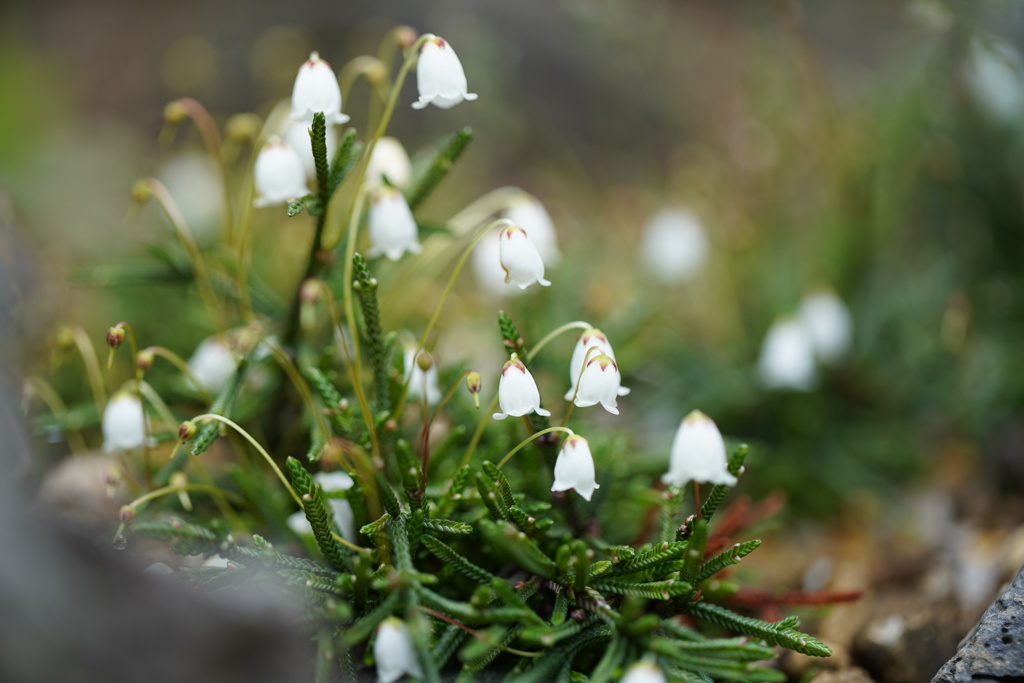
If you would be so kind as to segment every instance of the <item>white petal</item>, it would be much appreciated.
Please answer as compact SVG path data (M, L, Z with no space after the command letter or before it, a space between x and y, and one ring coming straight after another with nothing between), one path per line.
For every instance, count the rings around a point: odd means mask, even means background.
M389 188L378 188L374 193L368 219L368 229L373 253L384 253L390 260L397 261L407 251L411 253L418 253L422 250L418 240L418 228L412 213L403 195L396 190Z
M145 443L145 417L142 405L136 395L122 391L114 395L108 402L104 410L102 422L102 430L104 438L103 450L109 452L128 451L140 448Z
M684 209L667 209L656 214L645 224L641 245L641 254L643 262L658 280L667 284L680 284L692 278L704 263L708 249L707 237L701 224L694 214Z
M379 139L375 145L369 161L366 173L366 182L373 184L383 184L385 176L390 185L403 188L409 184L411 177L411 162L402 144L394 137L386 136Z
M347 490L354 486L354 481L350 475L343 471L339 470L330 473L322 472L315 474L313 478L323 491L327 493Z
M844 303L831 291L823 290L806 295L802 300L798 314L801 322L807 330L814 348L814 353L821 362L828 364L837 361L849 348L852 338L852 318Z
M666 677L663 671L652 661L643 660L632 665L625 673L620 682L621 683L666 683Z
M499 403L501 412L493 415L494 419L501 420L508 416L518 417L533 412L543 416L549 416L550 412L540 407L540 399L539 390L534 379L529 371L521 362L516 360L508 362L503 369L498 388Z
M323 112L328 123L340 124L348 121L349 117L341 113L342 99L337 79L329 64L314 53L300 68L293 87L291 119L298 122L311 123L315 112Z
M478 95L467 92L467 81L462 65L451 45L442 39L436 38L428 41L422 46L417 65L417 81L419 100L412 106L417 109L421 109L430 104L446 109L456 105L464 100L475 100Z
M394 683L407 674L414 677L422 677L422 672L407 624L396 618L390 617L382 622L378 627L374 647L374 657L376 664L379 683Z
M561 257L557 244L557 237L551 217L539 200L528 194L524 193L511 201L503 216L513 223L522 227L526 232L541 256L544 263L548 265L555 265Z
M188 362L189 371L202 388L213 394L220 393L227 385L237 367L237 362L234 353L220 337L212 336L205 339L199 344Z
M599 486L595 480L595 468L592 456L587 441L580 436L570 436L564 443L557 457L554 469L554 481L551 491L565 491L573 488L581 496L589 501L595 491Z
M272 137L261 150L257 158L254 169L254 182L256 191L259 197L256 201L258 206L280 204L308 194L305 171L301 157L288 143Z
M773 323L763 342L758 363L758 370L762 383L769 388L783 388L801 391L810 391L818 381L814 357L814 344L806 327L796 319L784 318Z
M315 181L316 171L308 125L303 123L289 121L284 129L282 137L299 155L303 162L306 178L311 181ZM325 133L328 163L332 159L337 146L337 135L335 126L327 126Z
M522 228L513 226L502 231L499 244L500 250L500 262L507 274L508 279L523 289L536 282L548 287L551 283L544 278L545 266L539 253Z
M735 485L736 479L727 469L727 459L724 441L715 423L700 411L692 411L682 422L676 433L671 450L669 471L661 478L663 482L676 486L681 486L689 481L693 481L729 485Z

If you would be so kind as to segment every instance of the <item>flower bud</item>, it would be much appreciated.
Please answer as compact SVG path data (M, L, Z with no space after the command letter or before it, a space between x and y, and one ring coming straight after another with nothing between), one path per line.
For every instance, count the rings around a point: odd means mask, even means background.
M502 420L510 416L518 417L533 412L542 416L550 416L550 412L540 407L540 399L539 390L532 375L514 352L509 361L504 364L499 382L498 392L499 404L501 412L492 414L495 420Z
M432 356L424 350L421 350L416 359L416 363L420 370L427 372L434 366L434 362Z
M303 282L300 291L300 300L304 303L310 304L315 303L319 300L322 293L322 288L323 284L321 280L314 278L310 278Z
M55 342L58 348L62 350L70 349L75 343L73 332L69 326L62 326L57 332L55 336Z
M349 117L341 112L342 98L336 75L329 64L320 58L317 52L312 52L309 58L300 68L293 86L291 120L308 123L312 122L314 113L323 112L327 123L342 124L348 121Z
M414 358L415 349L411 347L406 349L404 359L405 376L410 378L408 382L408 397L413 398L422 398L425 394L428 405L436 405L442 398L439 382L438 370L430 354L421 350L418 355Z
M411 47L419 37L419 33L414 28L404 25L396 27L393 31L394 38L399 47L404 51Z
M126 331L124 327L124 323L118 323L118 324L108 329L106 336L106 344L112 349L118 349L125 339Z
M671 450L669 471L662 477L662 481L667 484L680 487L689 481L705 482L732 486L736 484L736 477L728 472L726 450L722 435L713 421L699 410L694 410L683 419L674 439Z
M178 439L184 444L194 438L197 432L197 426L192 420L187 420L182 422L178 431Z
M551 282L544 278L545 266L540 254L535 246L528 237L527 233L521 226L511 225L501 230L499 245L499 258L501 266L506 273L505 282L513 282L521 289L525 289L536 281L543 286L550 286Z
M148 371L152 366L155 360L155 353L151 348L147 348L138 352L136 356L136 363L139 369L144 372Z
M181 100L174 100L166 104L163 112L165 124L176 125L183 121L188 115L187 110Z
M576 435L570 435L563 443L554 467L554 481L551 490L556 492L574 489L580 496L589 501L595 490L600 487L595 480L595 466L588 442L583 437Z
M465 100L470 101L477 99L477 94L468 93L467 79L460 61L449 43L438 37L432 37L421 46L417 67L417 83L419 95L418 101L412 104L413 109L422 109L431 104L444 109L448 109Z
M466 376L466 386L468 391L472 394L476 408L479 409L480 405L479 395L482 389L482 378L480 374L474 371L470 371Z
M136 510L133 506L129 505L125 505L120 508L119 515L120 521L125 524L129 523L136 515Z

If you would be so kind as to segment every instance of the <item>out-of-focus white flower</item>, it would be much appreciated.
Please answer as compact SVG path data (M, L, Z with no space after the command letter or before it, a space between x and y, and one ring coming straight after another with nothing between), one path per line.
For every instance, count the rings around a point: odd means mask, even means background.
M511 200L503 216L526 231L541 257L544 263L554 266L561 256L557 243L557 235L551 218L541 202L531 195L524 192Z
M526 289L530 284L537 282L543 286L550 286L551 282L544 278L545 266L542 258L536 247L530 240L527 233L521 226L511 225L501 230L499 244L499 261L506 274L505 282L513 282L522 289Z
M298 154L302 160L306 178L313 181L316 176L316 170L308 124L288 121L283 134L283 138ZM325 132L328 164L332 158L337 145L337 136L336 129L332 126L327 126Z
M421 679L423 674L408 627L404 622L395 617L388 617L378 626L374 647L374 653L379 683L393 683L406 675Z
M334 497L328 494L349 489L355 484L352 479L347 473L340 471L328 473L318 473L314 475L314 479L324 492L331 507L335 521L343 538L354 543L358 540L356 530L354 526L354 512L348 500L342 498ZM312 529L303 511L298 511L288 517L286 523L293 532L300 536L311 535Z
M302 158L288 143L276 137L272 137L262 148L257 158L254 169L254 181L257 197L253 204L258 208L284 203L309 194Z
M804 391L812 390L817 381L817 373L814 354L814 342L808 329L796 318L781 318L772 324L762 344L758 365L758 370L762 383L769 388L783 388Z
M311 124L314 113L320 112L324 113L326 122L330 124L342 124L348 121L349 117L341 112L342 104L342 97L336 76L329 64L320 58L317 52L312 52L310 57L300 68L293 86L291 120Z
M442 399L442 393L439 387L438 369L436 363L432 362L427 370L422 369L415 355L416 348L409 347L405 350L404 359L405 376L410 378L409 382L408 397L414 399L421 399L425 394L428 405L435 405Z
M203 567L230 568L233 568L229 559L217 554L216 554L206 558L202 564Z
M224 198L222 178L206 153L199 151L187 151L176 155L162 164L157 174L171 195L175 197L185 221L198 241L204 243L216 239L219 222L222 216L221 209Z
M613 414L619 414L617 407L617 399L621 386L621 377L616 363L612 358L604 354L600 354L588 361L580 379L574 402L577 407L588 407L600 403L607 411Z
M539 390L532 375L514 352L502 369L498 390L499 405L501 412L492 414L495 420L502 420L509 416L518 417L534 412L542 416L550 416L550 412L540 407L540 399Z
M468 88L466 76L460 61L450 44L442 38L435 37L426 41L421 48L417 66L417 81L419 96L418 101L412 104L413 109L422 109L431 104L443 109L448 109L465 100L470 101L477 99L477 94L467 92Z
M237 368L237 361L234 353L223 339L217 336L212 336L205 339L199 344L188 362L189 371L202 388L211 393L215 394L221 392L227 385Z
M619 683L666 683L666 678L664 673L660 667L653 661L644 659L634 664L627 670Z
M382 254L393 261L398 261L406 251L415 254L421 253L421 246L418 241L418 228L410 208L401 192L393 188L379 187L373 190L368 219L368 227L371 244L371 248L368 253L372 258Z
M967 87L974 99L994 118L1008 125L1018 124L1024 114L1024 63L1019 52L1009 42L990 36L972 41L964 71Z
M576 383L580 380L580 374L589 349L596 347L597 350L590 354L590 360L602 354L608 356L614 361L615 355L607 338L599 329L591 328L582 333L578 338L570 360L570 387L565 396L565 400L572 400L575 392ZM629 395L630 389L620 386L617 392L619 396Z
M589 501L595 490L599 487L595 479L595 466L588 442L583 437L576 435L570 435L564 441L557 457L554 469L554 481L551 491L565 491L573 488L580 496Z
M404 147L398 139L388 136L383 136L376 142L366 170L366 183L382 185L385 177L390 184L396 187L403 188L407 186L411 179L411 161Z
M129 451L140 448L144 444L146 432L143 406L137 396L126 391L121 391L113 395L105 407L102 422L102 432L104 437L103 450L109 452Z
M644 263L658 280L666 284L681 284L692 278L705 262L708 250L708 241L704 230L698 218L691 212L685 209L666 209L657 213L648 220L644 228L641 245L641 256Z
M816 355L819 361L826 364L836 362L849 348L851 343L853 322L849 311L843 302L833 291L821 290L805 295L801 302L798 313L799 319L808 331Z
M728 472L726 450L723 438L715 423L707 416L698 410L694 410L683 419L675 435L671 450L669 471L661 478L664 483L679 487L690 481L705 482L732 486L736 484L736 478Z

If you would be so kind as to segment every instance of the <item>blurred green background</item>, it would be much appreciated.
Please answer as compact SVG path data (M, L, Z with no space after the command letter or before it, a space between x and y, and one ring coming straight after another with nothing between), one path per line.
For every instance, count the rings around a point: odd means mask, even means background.
M57 370L55 384L68 402L88 398L88 386L72 360L54 361L52 339L61 323L81 324L97 343L116 320L130 320L142 338L185 355L212 331L193 290L167 285L109 286L101 263L145 263L147 245L169 242L169 230L154 207L130 213L130 185L144 174L164 178L208 250L214 248L219 187L193 128L184 126L171 144L157 144L165 102L185 95L201 101L221 124L239 111L265 115L289 93L297 66L315 48L337 69L354 56L374 53L386 30L399 22L446 37L456 47L478 100L447 111L409 109L416 87L409 81L390 132L413 151L467 124L477 133L472 148L416 217L436 225L491 188L514 184L539 197L553 217L563 258L547 272L553 287L506 300L475 286L467 272L443 321L436 354L451 379L468 363L495 378L502 354L493 314L507 309L529 342L568 320L586 319L609 335L632 395L621 400L619 421L591 412L576 417L610 443L626 440L649 484L663 471L677 420L695 407L712 416L728 436L754 445L748 487L756 493L782 487L798 511L835 515L849 502L917 482L971 482L1016 494L1024 484L1024 138L1024 77L1019 49L1024 43L1024 8L1014 2L701 2L572 0L514 2L201 3L57 2L8 2L0 12L0 170L4 234L0 265L16 276L19 309L4 331L21 342L29 366ZM805 293L825 287L837 293L853 317L849 350L833 363L815 363L817 377L809 391L767 387L757 372L762 343L773 321L796 312ZM695 271L665 283L640 252L645 226L660 210L675 207L692 212L707 243ZM311 226L265 209L254 214L256 261L271 288L288 298L304 264ZM388 266L381 268L385 325L419 331L443 285L389 292ZM572 340L567 336L539 356L536 371L546 402L564 394ZM359 84L343 107L360 127L370 96ZM619 447L595 452L601 466L632 468ZM413 297L389 312L388 299Z

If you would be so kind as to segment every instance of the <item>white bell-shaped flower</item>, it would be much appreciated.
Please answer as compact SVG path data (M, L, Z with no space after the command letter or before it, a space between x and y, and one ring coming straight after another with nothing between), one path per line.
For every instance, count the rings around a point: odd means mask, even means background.
M283 133L283 138L298 154L303 162L306 178L311 181L315 180L316 176L315 162L312 151L312 147L308 124L288 121ZM337 134L334 126L326 126L325 135L328 163L332 159L337 146Z
M342 124L348 121L349 117L341 112L342 98L336 75L329 64L320 58L317 52L312 52L310 57L300 68L293 86L291 120L311 124L314 113L323 112L327 124Z
M423 674L408 627L404 622L395 617L388 617L378 626L374 647L374 657L377 669L378 683L394 683L406 675L421 679Z
M758 371L761 381L765 387L773 389L790 389L800 391L811 391L817 382L817 373L814 354L814 342L808 329L796 318L782 318L773 323L762 344L758 365Z
M645 659L634 664L628 668L619 683L666 683L666 677L662 669L653 661Z
M640 250L642 260L656 279L665 284L681 284L692 278L705 262L708 250L708 242L704 229L696 216L686 209L667 209L659 212L650 218L644 227Z
M848 309L841 299L831 290L821 290L805 295L801 302L798 313L800 322L805 326L812 342L815 354L819 361L825 364L833 363L843 356L849 348L852 340L853 321Z
M143 407L138 397L124 390L113 395L105 407L102 422L102 431L104 439L103 450L109 452L131 451L142 447L146 439L145 418Z
M405 188L411 180L411 161L401 142L394 137L384 136L377 141L369 160L366 172L366 183L373 185L384 185L384 178L393 186L400 188Z
M436 363L431 363L427 370L422 369L415 355L416 348L409 347L405 350L404 359L405 377L409 378L408 398L413 399L421 399L425 394L428 405L436 405L442 399L442 393L439 386L439 377Z
M284 203L309 194L309 190L306 184L306 174L302 159L292 146L278 138L272 137L262 148L257 158L254 169L254 181L257 197L253 204L258 208Z
M234 353L225 341L220 336L212 336L203 340L197 347L187 365L190 373L203 389L214 394L220 393L227 385L237 368L237 361Z
M580 379L584 361L587 357L587 352L592 348L596 347L596 351L591 352L589 358L593 359L602 354L608 356L614 361L616 360L613 350L606 336L599 329L591 328L582 333L578 338L570 360L570 387L565 396L565 400L572 400L576 390L576 384ZM618 390L618 396L624 396L630 394L630 389L620 386Z
M333 513L334 519L343 538L353 543L357 542L357 532L354 525L354 512L348 500L331 496L331 493L347 490L355 484L352 479L347 473L340 471L328 473L318 473L314 475L314 479L325 493ZM312 535L312 529L303 511L300 510L289 516L286 521L289 528L299 536Z
M600 487L595 480L595 466L588 442L583 437L576 435L570 435L564 441L557 457L554 469L554 480L551 491L565 491L573 488L580 496L589 501L595 490Z
M972 41L964 66L964 74L968 91L971 95L991 117L1007 125L1018 124L1024 111L1024 62L1019 51L1010 43L990 35L982 39L976 38Z
M473 250L471 256L471 264L477 283L486 294L497 297L511 297L523 295L524 291L506 281L506 273L500 262L500 247L501 235L500 231L490 231L482 237Z
M661 478L664 483L679 487L690 481L704 482L731 486L736 484L736 477L728 472L726 449L722 435L713 421L699 410L694 410L683 419L676 433L671 450L669 471Z
M621 377L616 363L611 357L602 354L591 357L582 373L574 402L577 407L588 407L600 403L607 411L615 415L619 414L617 407L617 399L621 386Z
M521 226L511 225L501 230L499 244L499 261L506 275L505 282L513 282L523 290L536 281L543 286L550 286L551 282L544 278L545 266L540 254L536 247L529 238L527 233Z
M315 474L313 478L325 493L330 493L348 490L354 486L354 481L350 475L343 471L339 470L332 472L322 472Z
M420 49L417 67L417 81L419 96L418 101L412 104L413 109L422 109L431 104L443 109L448 109L465 100L470 101L477 99L477 94L467 92L468 88L466 76L460 61L450 44L442 38L435 37L426 41Z
M499 382L498 391L499 405L501 412L492 414L495 420L502 420L509 416L518 417L533 412L542 416L550 416L550 412L540 407L540 399L539 390L532 375L514 352L509 360L504 365Z
M557 243L557 236L552 219L541 202L536 198L525 192L511 200L503 216L526 231L541 257L544 263L554 266L561 256Z
M382 254L392 261L398 261L405 252L416 254L420 253L422 248L418 241L418 228L410 208L401 192L392 188L378 187L373 191L368 220L368 228L371 244L368 255L375 257Z

